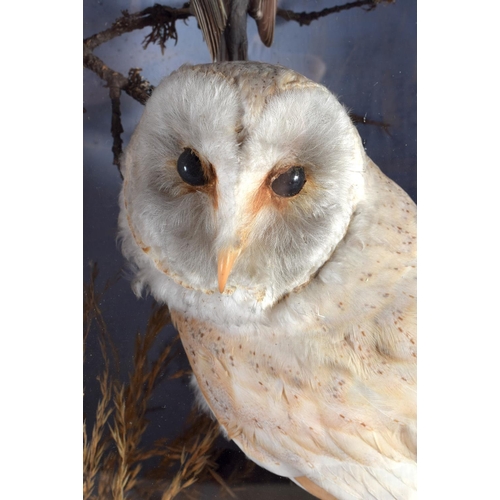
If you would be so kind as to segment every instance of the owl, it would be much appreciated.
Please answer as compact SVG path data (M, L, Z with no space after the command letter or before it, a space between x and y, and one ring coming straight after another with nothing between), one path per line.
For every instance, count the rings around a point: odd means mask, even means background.
M227 62L181 67L157 86L125 152L119 226L123 253L133 266L135 293L146 290L168 306L193 370L194 383L201 405L217 419L227 438L233 440L250 459L269 471L287 477L320 499L407 500L416 496L416 206L407 194L381 172L366 154L357 131L343 106L326 88L282 66L250 62Z
M213 61L227 61L246 60L248 44L247 35L247 13L256 20L259 35L263 43L268 47L272 44L274 33L277 4L277 0L192 0L190 4L199 24Z

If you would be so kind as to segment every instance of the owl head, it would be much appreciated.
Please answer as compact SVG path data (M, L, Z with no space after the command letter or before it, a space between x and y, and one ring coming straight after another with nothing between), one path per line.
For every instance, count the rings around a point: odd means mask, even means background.
M147 103L124 157L124 181L121 198L120 231L125 256L134 264L137 289L148 287L158 300L168 300L172 284L207 294L221 294L237 301L251 299L268 307L311 280L342 240L364 188L363 175L366 158L359 136L343 107L327 89L284 67L252 62L234 62L182 67L161 82Z

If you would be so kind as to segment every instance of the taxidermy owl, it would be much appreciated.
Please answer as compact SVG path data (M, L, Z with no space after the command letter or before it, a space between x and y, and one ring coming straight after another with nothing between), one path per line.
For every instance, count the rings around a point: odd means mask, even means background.
M284 67L248 62L184 66L161 82L148 102L125 155L119 224L123 253L134 267L134 291L148 290L159 301L167 303L191 365L198 395L205 409L215 416L225 433L256 463L277 475L286 476L320 499L415 499L416 483L416 209L413 201L366 156L359 134L343 107L327 89Z
M247 37L247 14L254 18L257 24L259 35L263 43L268 47L272 44L273 39L277 6L277 0L192 0L190 4L199 24L213 61L227 61L246 60L248 44Z

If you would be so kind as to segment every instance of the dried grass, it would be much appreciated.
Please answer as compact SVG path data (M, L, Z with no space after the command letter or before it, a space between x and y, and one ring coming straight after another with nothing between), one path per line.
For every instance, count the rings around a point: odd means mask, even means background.
M156 305L153 309L144 334L138 333L136 337L133 368L126 383L120 381L118 355L108 330L99 304L104 293L112 286L113 282L107 283L101 293L96 292L97 266L93 266L90 281L84 288L84 348L96 329L102 358L102 371L99 377L100 396L95 415L95 420L90 437L84 421L83 436L83 500L120 500L138 498L142 500L170 500L182 493L185 498L196 498L198 493L192 485L206 481L220 484L221 496L236 498L236 494L216 471L218 452L214 445L219 433L219 425L205 415L193 409L183 432L171 441L163 438L148 446L144 441L144 433L148 425L146 414L151 397L155 389L164 378L168 367L179 352L181 345L177 337L163 348L155 360L150 360L152 347L164 327L171 322L167 307ZM145 462L154 458L158 464L147 474L143 472ZM186 370L180 370L169 375L170 380L186 375Z

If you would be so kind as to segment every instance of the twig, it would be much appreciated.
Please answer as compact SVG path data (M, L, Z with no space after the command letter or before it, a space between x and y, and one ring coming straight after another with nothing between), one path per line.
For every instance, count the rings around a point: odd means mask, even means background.
M110 94L112 109L111 131L113 139L113 144L112 148L113 156L113 164L117 166L122 180L123 180L123 176L121 172L120 159L122 152L122 146L123 142L121 138L121 135L124 131L121 121L120 99L121 89L113 86L114 87L110 87Z
M129 78L110 68L84 44L84 57L83 59L84 67L96 73L100 78L106 82L108 87L115 87L124 91L133 98L144 105L149 98L154 88L150 83L139 74L139 69L134 68L129 71Z
M175 21L180 20L185 20L193 15L188 7L177 9L155 3L154 7L149 7L137 13L131 14L126 10L122 11L122 17L118 18L110 28L94 35L84 40L84 44L92 51L98 46L123 34L150 26L154 27L153 32L145 38L143 45L145 49L149 44L161 40L164 44L167 38L172 38L177 41L177 35L175 27ZM166 26L164 33L157 28L160 26ZM152 34L157 32L157 38ZM162 54L165 47L160 44L162 47ZM165 38L161 37L165 34Z
M363 116L353 113L349 113L349 115L354 124L373 125L379 127L381 127L384 131L386 133L390 136L389 130L390 124L383 122L378 121L369 119L366 118L366 114L365 116Z
M282 9L277 9L277 15L287 21L293 21L298 22L300 26L304 25L308 25L312 22L328 15L350 9L360 7L367 7L367 11L374 9L379 3L392 3L396 0L360 0L349 3L324 9L318 12L302 12L298 13L293 11Z

